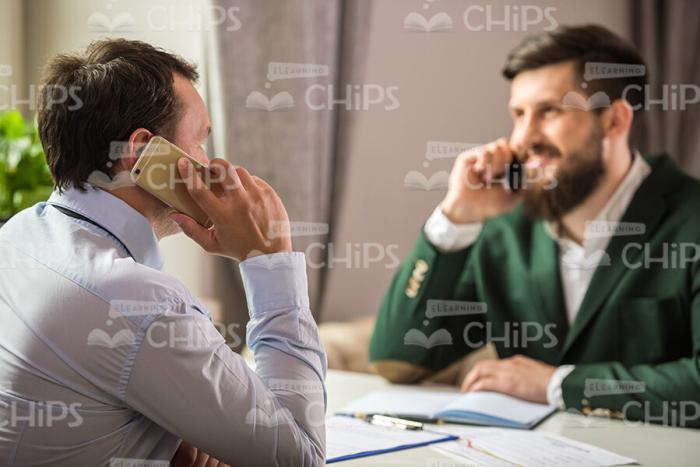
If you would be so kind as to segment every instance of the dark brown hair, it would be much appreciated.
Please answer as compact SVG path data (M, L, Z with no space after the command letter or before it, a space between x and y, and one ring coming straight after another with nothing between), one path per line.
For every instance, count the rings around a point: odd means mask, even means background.
M586 86L582 89L588 97L599 91L605 92L611 102L624 97L633 107L637 106L642 110L646 89L646 66L641 56L634 46L604 27L597 25L585 25L572 27L560 27L555 30L528 37L510 53L501 73L510 81L521 72L568 61L574 61L578 80L584 83L586 64L603 63L617 65L632 65L636 68L644 67L645 74L640 76L631 76L586 80ZM639 111L635 111L635 121L637 121Z
M60 190L72 186L84 190L89 176L96 171L111 175L116 162L113 151L114 145L126 141L134 130L141 127L172 140L181 109L173 88L173 72L195 82L198 78L196 66L175 55L143 42L123 39L107 39L91 43L83 54L62 54L52 58L45 67L38 99L38 120L39 134L56 187Z

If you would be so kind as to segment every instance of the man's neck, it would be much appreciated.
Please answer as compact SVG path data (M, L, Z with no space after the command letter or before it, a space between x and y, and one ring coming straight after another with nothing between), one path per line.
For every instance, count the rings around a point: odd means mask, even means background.
M628 146L625 146L612 155L611 162L607 167L606 171L597 189L579 206L566 215L562 218L561 227L562 233L578 243L583 244L586 226L586 223L595 220L627 175L632 165L632 154Z
M165 224L161 218L164 214L165 210L160 202L154 197L146 195L142 190L136 187L122 187L114 189L102 189L117 197L129 205L145 217L149 222L158 240L171 234L168 229L163 227Z

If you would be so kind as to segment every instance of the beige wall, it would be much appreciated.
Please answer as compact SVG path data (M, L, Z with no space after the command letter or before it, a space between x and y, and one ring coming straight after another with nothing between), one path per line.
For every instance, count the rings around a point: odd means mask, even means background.
M12 97L12 89L25 82L24 72L25 68L24 52L21 46L23 42L24 32L23 22L15 19L23 17L24 7L22 0L2 0L0 14L0 87L0 111L10 108Z
M402 186L407 171L416 170L428 176L440 170L449 170L452 161L432 161L427 168L423 164L427 141L483 143L509 133L510 125L506 107L510 87L499 75L507 52L526 35L522 32L504 32L502 26L490 31L468 31L464 25L462 16L467 6L491 4L495 18L504 18L504 5L536 5L556 7L551 16L560 24L598 22L627 36L627 1L604 0L546 2L542 1L508 2L498 1L471 2L455 0L411 1L375 0L371 21L365 82L398 86L400 108L391 112L379 109L355 113L345 184L344 201L339 216L337 244L343 249L348 242L355 245L367 242L397 246L398 256L405 258L425 220L444 195L444 191L409 191ZM376 313L383 294L395 271L388 259L367 268L348 268L340 264L331 271L328 283L323 319L348 319L356 315ZM438 12L445 12L453 19L454 28L447 32L423 33L405 31L402 27L403 18L411 11L422 13L428 18ZM471 24L478 23L479 12L470 14Z

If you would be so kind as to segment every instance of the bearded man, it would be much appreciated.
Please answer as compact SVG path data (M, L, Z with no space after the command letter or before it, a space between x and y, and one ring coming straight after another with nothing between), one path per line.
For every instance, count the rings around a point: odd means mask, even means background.
M640 112L645 108L645 65L635 48L605 28L594 25L563 28L528 38L509 55L502 74L511 82L510 111L514 125L511 135L459 156L452 171L447 195L426 223L415 246L396 275L383 301L371 341L370 358L375 371L396 383L435 380L448 373L467 355L490 342L500 358L478 362L458 383L463 391L494 391L587 414L596 408L632 420L686 426L700 426L700 187L699 182L680 171L668 156L642 156L630 143Z

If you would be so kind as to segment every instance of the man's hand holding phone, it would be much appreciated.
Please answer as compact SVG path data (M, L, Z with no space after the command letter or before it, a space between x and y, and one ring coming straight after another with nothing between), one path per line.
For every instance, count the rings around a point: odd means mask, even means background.
M183 232L204 248L207 252L229 257L241 261L255 255L292 251L288 214L281 200L271 186L258 177L250 175L246 169L234 166L226 160L219 158L212 160L208 168L212 179L217 181L208 186L195 170L191 162L184 157L178 160L178 170L191 196L212 221L214 225L208 230L187 215L180 213L173 213L169 216L182 228ZM268 235L274 231L276 235Z
M504 178L508 176L507 172L510 165L517 161L509 142L505 137L491 143L463 153L458 157L450 174L448 192L442 203L442 210L445 216L452 222L456 224L476 223L512 210L519 200L518 192L507 189L508 183L503 183Z

